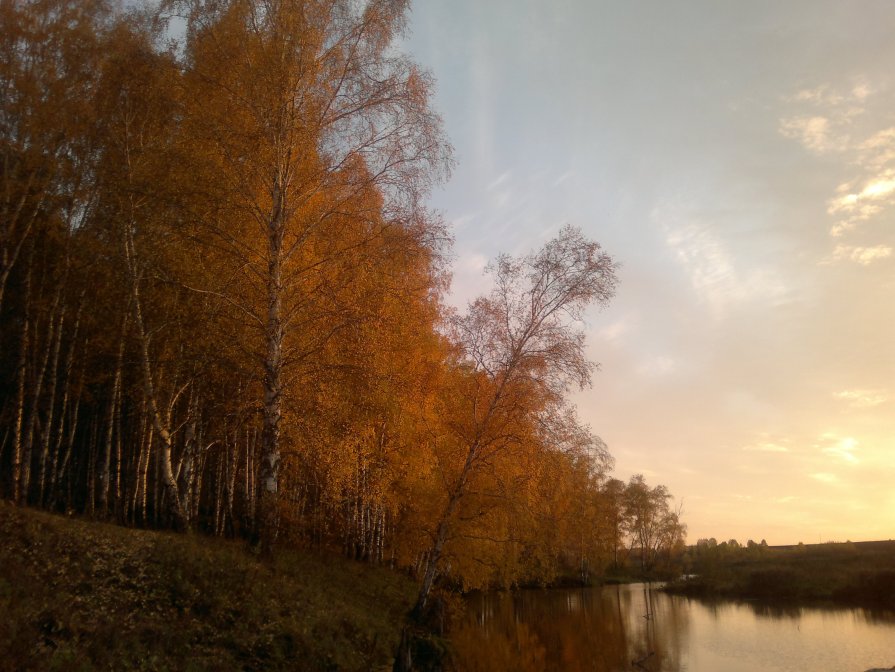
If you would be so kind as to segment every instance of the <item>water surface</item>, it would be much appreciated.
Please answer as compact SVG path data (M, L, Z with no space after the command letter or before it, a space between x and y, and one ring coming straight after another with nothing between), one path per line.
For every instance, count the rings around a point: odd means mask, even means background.
M610 672L645 670L656 672L859 672L875 667L895 666L895 613L844 608L790 607L728 601L712 602L666 594L644 583L600 588L539 590L474 595L467 599L467 621L452 634L461 669L473 671L526 670L548 670Z

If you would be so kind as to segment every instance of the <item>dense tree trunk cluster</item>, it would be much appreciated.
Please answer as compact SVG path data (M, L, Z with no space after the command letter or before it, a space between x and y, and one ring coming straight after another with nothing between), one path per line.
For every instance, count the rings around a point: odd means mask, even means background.
M408 9L404 0L189 0L164 2L159 10L128 11L105 0L0 0L0 452L0 493L19 504L82 513L137 526L168 527L250 539L267 555L278 542L334 548L362 560L412 569L422 578L419 611L439 574L472 585L549 579L563 572L594 573L636 546L646 565L680 540L681 524L667 508L667 493L608 479L610 459L604 445L578 421L564 399L570 387L587 384L591 372L578 322L585 307L607 303L615 287L614 263L596 244L567 228L537 253L518 259L499 257L492 270L496 288L458 318L442 307L448 238L438 219L421 206L428 189L450 169L450 151L429 103L431 79L393 48Z

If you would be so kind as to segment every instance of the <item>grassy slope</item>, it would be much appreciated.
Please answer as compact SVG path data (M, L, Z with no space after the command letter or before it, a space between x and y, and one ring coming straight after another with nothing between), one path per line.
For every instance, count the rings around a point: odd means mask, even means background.
M350 670L389 669L402 618L412 602L414 587L409 579L339 558L323 558L296 552L282 552L272 567L259 563L238 543L168 533L135 530L20 509L0 501L0 670L80 670L111 669L183 670L246 670L265 669Z
M804 600L823 600L861 606L895 608L895 541L881 541L838 544L826 544L768 548L759 553L752 553L744 550L694 568L699 575L691 581L669 585L670 591L683 593L765 599Z

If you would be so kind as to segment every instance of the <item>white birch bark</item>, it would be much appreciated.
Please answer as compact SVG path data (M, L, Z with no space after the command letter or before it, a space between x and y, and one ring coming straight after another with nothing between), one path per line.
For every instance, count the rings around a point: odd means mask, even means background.
M173 437L168 425L159 408L153 378L152 367L149 350L149 339L145 326L139 289L140 279L134 247L132 227L128 226L125 232L125 259L130 281L130 299L140 351L139 355L144 381L144 393L150 418L161 443L161 450L158 456L160 461L161 476L171 513L178 529L189 530L189 522L172 468Z
M265 362L262 446L256 527L259 546L262 556L271 557L279 532L279 507L278 484L281 455L280 444L280 425L282 417L282 402L283 348L284 330L282 318L283 286L282 276L283 246L286 222L284 181L288 178L278 170L271 193L273 206L267 230L268 240L267 312L266 330L267 352Z
M111 393L108 405L106 430L104 439L102 463L99 475L99 499L100 515L107 516L109 512L108 501L111 484L111 470L114 434L115 430L119 396L121 392L122 373L128 321L128 317L126 313L122 318L122 323Z
M59 317L55 333L55 341L51 357L50 374L50 384L47 403L47 410L41 433L41 450L38 461L39 468L38 483L38 495L37 502L39 506L43 504L45 491L47 466L49 458L50 446L55 417L56 396L59 385L58 374L58 365L59 361L66 306L63 304Z
M30 307L33 252L31 254L25 282L24 315L17 368L17 380L16 407L13 437L13 502L22 503L22 483L23 438L22 433L25 408L25 386L27 371L27 353L29 348L30 328Z
M72 331L71 340L66 357L66 361L63 382L63 394L60 406L59 419L54 446L50 457L48 495L49 503L48 505L51 509L55 502L58 479L59 458L65 433L65 418L70 396L75 355L80 326L81 316L84 303L84 296L82 292ZM75 425L78 419L72 416L70 422Z

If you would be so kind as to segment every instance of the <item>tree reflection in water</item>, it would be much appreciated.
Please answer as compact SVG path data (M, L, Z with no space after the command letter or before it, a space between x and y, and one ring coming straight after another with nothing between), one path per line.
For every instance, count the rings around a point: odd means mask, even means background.
M474 672L509 670L531 671L550 670L604 672L627 670L671 671L680 669L681 636L686 638L689 614L674 601L656 599L655 590L646 584L598 589L530 591L478 595L469 598L469 619L451 633L451 639L456 653L455 662L458 670Z
M714 601L668 595L642 584L597 589L555 590L480 595L468 599L469 619L452 633L457 669L477 671L538 670L616 672L718 672L780 672L805 669L820 669L840 672L892 666L895 635L895 612L758 602Z

